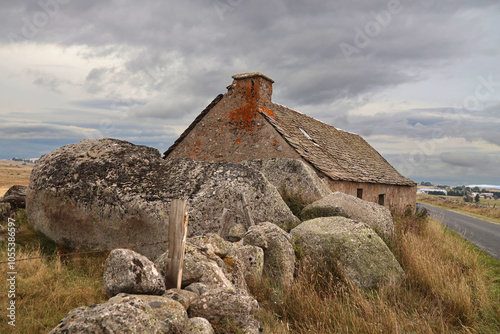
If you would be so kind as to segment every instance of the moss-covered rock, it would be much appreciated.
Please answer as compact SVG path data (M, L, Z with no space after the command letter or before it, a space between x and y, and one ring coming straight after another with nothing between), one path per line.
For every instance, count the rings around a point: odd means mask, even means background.
M404 274L403 269L382 239L366 224L343 217L324 217L310 220L302 223L291 231L296 249L300 249L303 255L318 259L322 258L326 254L334 255L343 274L357 286L363 288L372 288L378 286L383 282L400 280Z

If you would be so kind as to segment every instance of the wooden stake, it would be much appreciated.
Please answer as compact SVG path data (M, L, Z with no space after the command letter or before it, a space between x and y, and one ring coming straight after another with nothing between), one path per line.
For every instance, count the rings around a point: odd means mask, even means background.
M184 254L187 232L188 217L186 208L187 206L187 200L174 199L171 203L169 217L169 245L168 262L166 270L165 281L166 289L176 288L180 289L182 280L182 271L184 258Z
M241 193L241 197L243 205L243 209L245 216L246 223L246 227L247 229L250 227L255 225L255 224L252 218L246 198L243 192Z
M220 221L221 221L220 230L219 228L218 234L220 237L224 239L227 235L229 227L229 222L232 215L231 211L229 209L225 208L224 207L223 212Z

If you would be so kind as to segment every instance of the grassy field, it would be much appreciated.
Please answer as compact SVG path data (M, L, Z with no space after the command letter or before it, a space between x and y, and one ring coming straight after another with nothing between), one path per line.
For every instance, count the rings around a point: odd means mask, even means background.
M463 213L482 219L496 223L500 223L500 200L481 200L480 204L486 204L491 207L476 207L462 201L456 197L427 195L417 195L417 201L428 204L447 209L451 209Z
M30 173L34 165L26 163L9 160L0 160L0 197L2 197L9 188L14 185L22 185L27 186L29 182Z

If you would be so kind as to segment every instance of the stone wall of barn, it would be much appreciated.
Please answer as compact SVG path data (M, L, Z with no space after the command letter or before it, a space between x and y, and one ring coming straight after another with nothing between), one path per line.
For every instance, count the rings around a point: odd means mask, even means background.
M415 208L416 200L416 190L417 186L406 186L355 182L343 181L334 181L328 178L324 178L332 191L337 191L361 198L361 199L383 205L387 207L394 207L403 210L408 207Z

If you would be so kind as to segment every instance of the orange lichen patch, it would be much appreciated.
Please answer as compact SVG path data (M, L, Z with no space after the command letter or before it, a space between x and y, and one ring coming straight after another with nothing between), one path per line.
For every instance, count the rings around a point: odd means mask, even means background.
M272 110L262 107L259 107L259 112L262 113L263 113L272 118L276 119L276 117L273 112Z
M235 142L236 144L240 144L241 142L240 138L239 140L238 138Z
M196 140L195 142L195 146L198 147L202 146L201 145L201 141L200 140Z
M234 271L234 267L236 263L236 260L233 258L224 258L223 260L226 265L226 270L230 273Z
M257 81L252 81L252 84L245 87L240 87L240 93L245 99L243 103L242 107L230 111L229 116L229 121L234 127L234 129L244 130L248 130L252 131L254 128L254 121L257 114L257 95L260 89L260 83Z
M277 141L274 141L272 145L275 146L277 145Z

